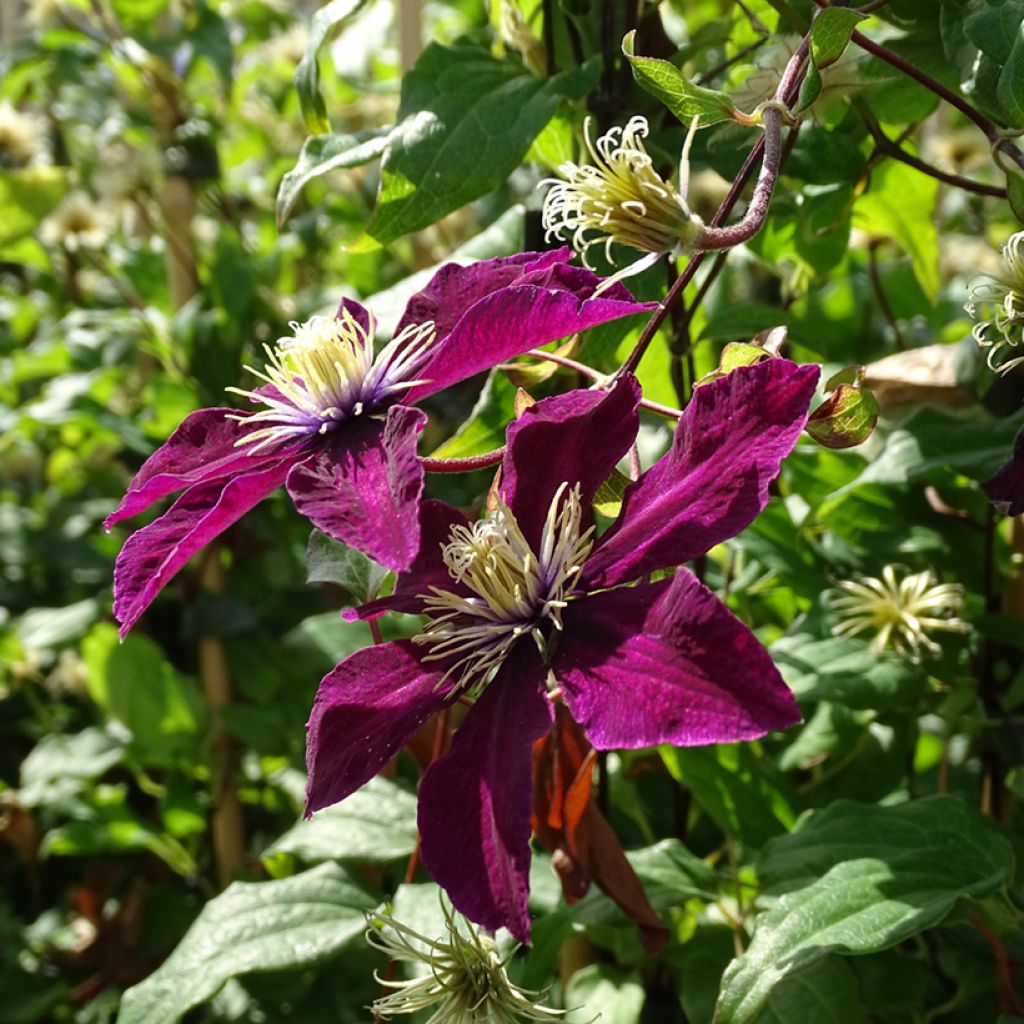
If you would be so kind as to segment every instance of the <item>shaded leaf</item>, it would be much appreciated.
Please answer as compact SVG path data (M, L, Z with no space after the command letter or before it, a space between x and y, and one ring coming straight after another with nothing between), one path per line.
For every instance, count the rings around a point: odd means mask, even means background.
M365 926L364 912L377 904L339 865L327 864L288 879L256 883L237 882L207 904L172 955L152 976L125 992L117 1024L176 1024L185 1013L212 998L228 980L247 973L315 966L333 957L362 934Z
M810 42L811 57L816 68L823 69L834 63L841 57L849 42L851 35L858 23L866 16L851 8L830 7L822 10L814 20L811 27Z
M310 535L306 555L307 583L331 583L342 587L357 605L375 599L389 571L361 552L327 536L316 529Z
M828 448L843 449L857 446L867 440L874 431L879 415L879 405L869 389L843 383L809 416L806 430L817 442Z

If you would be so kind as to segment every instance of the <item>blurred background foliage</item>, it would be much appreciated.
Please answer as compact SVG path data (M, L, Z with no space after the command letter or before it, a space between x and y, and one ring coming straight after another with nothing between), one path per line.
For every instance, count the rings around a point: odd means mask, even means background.
M344 624L336 611L366 587L366 563L316 536L277 493L178 576L122 645L110 616L110 570L125 533L101 528L134 471L190 410L216 404L288 325L358 296L387 324L436 263L542 247L537 184L575 153L588 109L602 129L640 111L652 118L651 150L672 166L685 129L631 82L591 0L487 6L479 0L286 2L282 0L3 0L0 64L0 841L0 1023L113 1021L125 990L168 965L124 1002L124 1021L366 1021L380 959L362 945L363 910L396 893L396 915L431 928L437 900L425 876L404 877L415 844L414 785L431 736L386 779L302 824L304 722L322 673L370 640L365 624ZM723 345L784 324L790 357L838 368L864 363L884 420L866 446L842 452L803 443L788 461L766 514L707 561L707 580L763 638L804 707L804 726L746 747L629 752L606 759L604 805L672 939L660 959L648 957L628 919L599 891L568 907L544 854L534 870L535 943L513 965L522 981L577 1009L569 1020L709 1022L730 961L719 1021L964 1022L1023 1019L1015 969L1024 955L1016 871L1024 667L1024 539L1019 522L998 521L977 487L1006 458L1022 418L1020 373L994 382L976 352L963 304L971 278L1000 268L998 247L1017 226L986 138L919 84L851 47L825 76L822 94L792 147L765 230L726 263L684 324L677 319L640 367L647 398L676 406L685 356L698 375L714 368ZM644 7L637 51L668 58L748 111L770 90L812 12L805 0L674 0ZM1008 130L1024 126L1024 101L1002 81L1024 62L1024 45L1004 32L1022 6L1009 0L893 0L864 30L967 97ZM962 584L971 635L944 635L942 658L921 664L835 636L824 593L837 582L894 563ZM573 373L527 362L437 396L422 449L455 458L499 445L520 384L536 397L581 383ZM478 104L502 145L435 141L442 198L428 201L416 172L424 139L409 127L420 110ZM729 122L700 132L691 157L690 201L709 219L756 135ZM821 875L838 901L874 923L823 947L808 924ZM889 866L890 898L909 912L892 919L881 895L859 910L850 844L864 839L864 856ZM615 369L639 330L630 322L592 330L575 354L603 373ZM990 195L957 189L890 157L881 135L943 171L983 183ZM482 499L486 473L430 478L430 493L466 506ZM641 434L645 464L668 444L668 427L652 417ZM638 296L664 296L662 265L633 280ZM612 5L618 41L632 5ZM417 624L397 618L388 635L411 634ZM922 865L945 866L947 876L917 878Z

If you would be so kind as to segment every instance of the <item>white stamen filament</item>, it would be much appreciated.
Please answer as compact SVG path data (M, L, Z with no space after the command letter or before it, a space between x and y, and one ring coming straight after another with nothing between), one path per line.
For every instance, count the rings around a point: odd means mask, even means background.
M563 482L549 506L537 553L532 550L508 506L499 500L497 508L475 524L455 527L441 553L453 579L472 591L472 597L431 586L431 595L422 595L432 620L415 641L432 646L427 660L456 658L446 675L460 669L463 681L477 680L501 662L517 639L530 633L543 654L545 641L543 628L547 622L557 630L562 628L561 614L592 545L593 526L581 533L583 509L578 484L571 489Z
M543 225L548 239L557 236L568 237L586 262L590 246L603 244L610 262L612 243L619 243L647 252L667 253L693 243L704 226L685 201L689 148L696 122L687 138L680 167L681 193L659 176L641 140L649 134L646 119L634 116L624 128L613 128L593 143L588 119L583 132L592 164L564 163L558 170L567 180L549 179L540 184L552 184L543 207Z
M972 317L980 312L983 318L973 326L972 335L980 347L988 349L987 365L996 372L1004 373L1024 363L1024 355L1007 356L1007 350L1020 350L1024 345L1024 232L1018 232L1010 237L1002 251L1006 273L1001 275L985 275L972 285L965 309Z
M268 362L263 372L247 365L246 369L275 390L268 394L231 387L225 389L267 407L257 412L231 416L242 423L267 424L244 434L235 444L247 446L252 454L276 443L330 432L339 423L372 411L393 396L425 382L414 378L427 362L436 334L433 322L408 326L375 356L373 344L374 326L372 316L367 330L345 309L338 317L315 317L304 323L290 323L294 336L279 339L275 347L265 346Z

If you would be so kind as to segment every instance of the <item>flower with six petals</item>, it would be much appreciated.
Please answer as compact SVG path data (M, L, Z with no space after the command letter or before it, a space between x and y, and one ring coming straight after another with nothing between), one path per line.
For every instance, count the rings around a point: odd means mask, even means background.
M391 610L424 613L429 621L419 637L367 647L346 659L322 680L309 723L307 814L343 799L375 775L428 717L468 693L476 696L446 755L429 768L420 785L418 814L423 862L459 911L488 930L506 926L519 941L529 941L527 908L531 804L531 748L552 725L552 700L561 699L597 749L703 744L754 739L800 719L793 697L754 634L686 569L652 583L649 575L698 557L749 525L766 505L769 486L805 424L819 369L776 359L741 369L698 389L680 421L670 451L626 489L620 517L599 539L594 537L591 504L598 487L632 445L638 426L639 386L625 375L608 392L578 391L539 401L510 426L495 508L476 524L442 501L422 503L419 552L390 595L348 614L367 619Z
M567 265L569 249L481 261L467 267L448 263L409 302L390 343L374 354L372 315L358 303L345 299L334 318L320 317L294 327L294 335L268 350L269 363L256 390L239 392L260 409L246 413L224 408L201 409L187 416L169 440L144 463L106 527L136 514L167 495L184 490L167 512L128 538L117 559L114 577L114 612L124 635L172 576L198 551L283 483L298 511L323 532L360 550L391 569L406 569L419 548L419 505L424 476L415 449L427 416L413 406L421 399L525 351L619 317L650 309L653 304L635 302L620 284L594 296L602 280L588 270Z

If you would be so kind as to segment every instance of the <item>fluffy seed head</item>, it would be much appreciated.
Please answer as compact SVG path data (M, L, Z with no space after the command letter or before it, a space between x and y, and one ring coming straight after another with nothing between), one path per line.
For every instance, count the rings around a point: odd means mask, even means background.
M399 1015L434 1010L426 1024L513 1024L517 1021L559 1021L565 1012L539 1004L543 994L520 988L511 982L506 969L509 958L501 959L494 940L480 932L464 918L456 916L442 900L447 937L429 939L387 914L368 914L367 942L387 955L390 960L411 964L420 974L408 980L395 980L376 974L377 981L392 992L373 1003L370 1008L377 1018L387 1020Z
M502 661L518 638L530 634L543 654L545 647L544 626L562 629L561 614L592 545L593 527L581 531L583 511L578 484L570 490L564 482L553 498L547 514L538 551L532 549L507 505L499 499L496 509L475 524L454 527L441 554L453 580L464 585L472 593L468 596L432 586L430 595L422 595L431 620L415 641L432 647L427 659L456 658L448 673L460 670L464 681L478 680Z
M592 164L564 163L558 170L565 180L551 179L541 183L553 185L546 196L542 216L548 239L555 235L569 239L588 265L587 254L590 247L603 243L610 262L613 242L651 253L666 253L694 248L704 227L702 221L691 211L685 200L689 148L696 126L696 118L683 150L680 173L682 194L658 174L642 142L649 130L645 118L633 117L624 128L613 128L594 142L590 138L590 119L584 125L585 140Z
M972 316L982 316L972 330L972 335L980 347L988 349L988 364L995 372L1004 373L1023 363L1024 355L1013 355L1008 351L1020 349L1024 344L1024 230L1011 236L1002 250L1005 272L998 275L983 275L971 287L968 300L964 308Z
M354 417L379 411L404 391L425 382L415 377L428 361L436 334L433 322L408 326L375 356L373 344L373 319L366 328L344 308L337 317L315 317L303 323L291 322L292 336L279 339L275 346L264 346L269 361L263 371L246 368L268 386L253 391L226 389L267 407L259 412L234 416L240 423L262 425L244 434L236 444L248 446L251 454L275 444L327 434Z
M883 567L881 577L861 577L854 581L843 581L838 584L840 593L832 592L827 599L827 606L842 619L832 630L833 635L847 637L872 631L871 651L878 653L889 646L902 656L918 663L925 654L936 658L941 652L940 646L928 636L929 631L969 632L971 627L957 617L962 609L962 588L954 584L939 584L930 570L898 578L893 565Z

